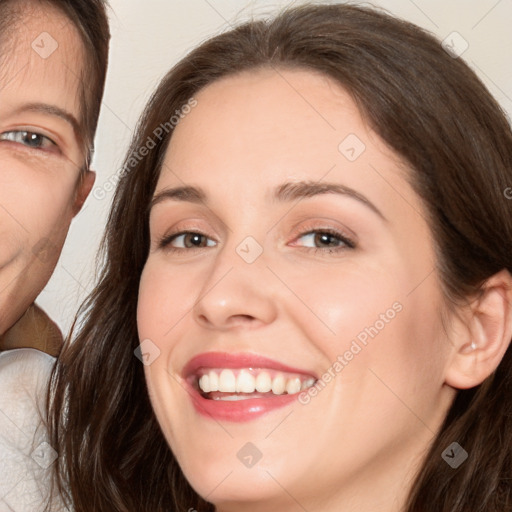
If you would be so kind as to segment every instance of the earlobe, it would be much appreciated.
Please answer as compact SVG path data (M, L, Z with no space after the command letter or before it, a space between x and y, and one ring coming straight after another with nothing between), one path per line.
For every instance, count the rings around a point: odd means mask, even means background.
M77 187L73 209L73 216L76 216L80 211L87 198L91 191L95 181L96 175L95 171L87 170L80 178Z
M512 337L512 278L508 270L502 270L487 280L481 288L482 292L471 304L469 312L464 316L467 323L467 335L461 335L458 340L454 340L453 350L447 367L445 380L448 385L460 389L466 389L474 387L480 384L496 370L511 343Z

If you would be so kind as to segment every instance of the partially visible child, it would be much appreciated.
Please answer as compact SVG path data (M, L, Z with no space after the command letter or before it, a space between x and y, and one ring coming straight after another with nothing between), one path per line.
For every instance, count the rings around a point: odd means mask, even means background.
M23 347L36 347L55 354L61 345L60 332L40 309L30 307L53 273L72 219L78 213L94 182L94 173L89 170L90 157L104 86L108 54L109 30L104 0L0 0L0 350ZM43 331L48 333L48 340L40 338Z
M52 354L58 353L62 340L59 329L33 302L49 280L57 262L72 219L79 212L94 183L94 174L89 168L91 152L102 98L108 57L109 31L106 4L103 0L0 0L0 351L0 440L0 457L2 468L0 482L0 510L31 511L43 510L42 504L45 500L46 476L53 462L55 452L47 445L42 412L48 372L55 359L37 349L7 350L25 347L38 348ZM50 510L59 510L60 506L55 502Z

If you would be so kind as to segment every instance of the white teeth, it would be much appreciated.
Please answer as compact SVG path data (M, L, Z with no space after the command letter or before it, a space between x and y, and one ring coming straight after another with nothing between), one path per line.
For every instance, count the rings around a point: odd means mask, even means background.
M227 369L223 369L221 373L219 379L219 391L224 392L236 392L236 379L233 371Z
M257 376L256 381L256 390L259 392L264 393L269 392L272 388L272 380L270 374L267 372L262 372Z
M311 387L314 385L315 381L314 379L310 378L302 383L301 387L301 391L302 391Z
M286 385L286 392L289 394L293 394L298 393L301 389L301 382L299 378L292 378L294 379L289 379Z
M244 393L251 393L255 391L256 379L246 370L241 370L237 378L236 383L236 391Z
M218 391L219 389L219 377L217 373L213 371L209 371L209 382L210 392Z
M253 398L253 397L246 395L227 395L223 397L215 397L214 400L227 401L236 401L245 400Z
M202 391L206 393L210 392L211 391L210 384L210 380L208 375L204 375L200 378L199 382L199 386Z
M297 376L292 376L281 373L276 373L273 379L271 373L265 370L258 370L257 376L254 375L256 370L242 369L234 371L230 369L224 369L222 370L211 370L200 377L198 383L200 390L205 393L215 392L228 393L239 393L250 394L255 392L262 393L267 393L271 392L275 395L290 394L295 394L314 385L316 379L310 378L304 381ZM250 398L245 395L234 395L234 397L216 397L213 399L230 400L240 400Z
M286 388L286 381L283 375L278 375L273 379L272 384L272 390L273 394L279 395L283 394Z

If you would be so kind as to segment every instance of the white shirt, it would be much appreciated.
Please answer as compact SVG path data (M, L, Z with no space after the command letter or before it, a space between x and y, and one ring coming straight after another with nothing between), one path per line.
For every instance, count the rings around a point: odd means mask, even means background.
M46 392L51 371L56 359L35 349L17 349L0 352L0 512L43 512L48 504L52 466L58 455L56 450L49 443L45 422ZM49 511L62 511L67 510L59 499L54 499Z

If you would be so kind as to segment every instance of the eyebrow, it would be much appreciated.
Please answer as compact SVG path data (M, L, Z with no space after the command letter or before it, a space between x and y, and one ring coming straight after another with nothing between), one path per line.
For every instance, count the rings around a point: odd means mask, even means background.
M25 112L32 112L39 113L59 118L67 122L73 129L77 136L81 139L83 138L81 125L73 114L57 106L44 103L29 103L31 104L26 104L17 109L14 113L19 114Z
M284 183L277 188L274 195L274 199L278 201L285 202L295 201L326 194L335 194L349 197L358 201L370 209L385 221L388 221L382 213L373 203L362 194L355 190L347 186L341 184L324 182L325 183L302 181L300 182Z
M368 199L362 194L347 186L335 183L323 183L303 181L297 182L284 183L276 188L273 194L272 199L279 202L287 202L296 201L320 195L329 194L336 194L349 197L358 201L367 207L375 213L382 219L387 222L386 218L378 208ZM180 201L206 205L208 201L206 193L200 187L186 186L181 186L172 188L165 189L154 196L150 204L150 210L156 205L166 200Z

